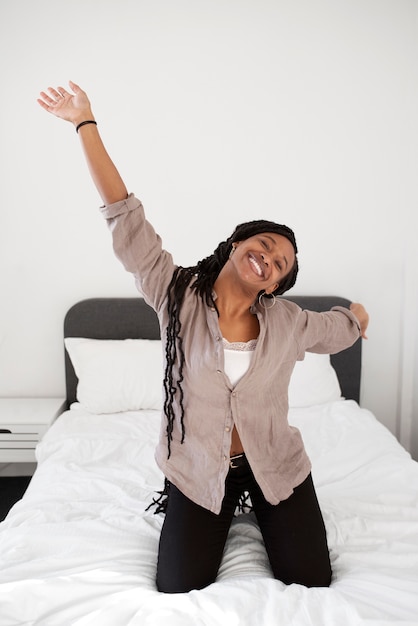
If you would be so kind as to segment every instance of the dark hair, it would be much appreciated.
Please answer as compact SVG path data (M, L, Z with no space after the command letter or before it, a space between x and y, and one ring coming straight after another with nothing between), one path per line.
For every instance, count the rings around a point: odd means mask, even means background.
M168 316L169 320L166 333L166 365L164 377L164 389L165 393L164 412L167 419L167 433L168 457L170 457L172 436L175 415L173 405L173 400L176 395L181 412L181 427L182 431L181 444L185 437L183 397L183 377L184 355L182 347L180 312L185 292L188 287L195 291L196 297L200 297L210 306L215 306L212 295L213 286L221 270L227 261L231 252L233 243L245 240L255 235L263 233L274 233L284 236L292 243L295 253L295 261L293 267L277 288L269 297L273 298L286 292L295 284L298 271L298 263L296 255L298 251L294 234L292 230L286 226L264 220L256 220L239 224L229 238L218 245L213 254L198 262L196 266L187 268L177 267L168 288ZM176 361L178 364L176 381L173 372Z

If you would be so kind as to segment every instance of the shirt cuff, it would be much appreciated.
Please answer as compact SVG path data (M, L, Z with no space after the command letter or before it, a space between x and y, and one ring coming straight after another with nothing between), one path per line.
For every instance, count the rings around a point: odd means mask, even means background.
M105 205L100 207L100 211L105 219L111 219L116 217L120 215L142 207L141 202L137 199L133 193L130 193L126 199L113 203L109 205Z
M353 323L358 329L359 333L359 337L361 334L361 329L360 324L357 318L351 310L345 307L339 306L335 306L330 310L334 310L339 311L346 315Z

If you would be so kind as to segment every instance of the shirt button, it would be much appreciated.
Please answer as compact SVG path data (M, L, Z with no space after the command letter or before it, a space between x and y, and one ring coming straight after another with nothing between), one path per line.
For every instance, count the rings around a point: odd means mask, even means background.
M215 307L211 306L213 307L210 307L210 310L213 312L215 312L216 308L215 310Z
M230 430L230 427L227 426L225 429L226 432L230 432L231 428Z
M236 396L236 392L234 390L231 395L234 397Z

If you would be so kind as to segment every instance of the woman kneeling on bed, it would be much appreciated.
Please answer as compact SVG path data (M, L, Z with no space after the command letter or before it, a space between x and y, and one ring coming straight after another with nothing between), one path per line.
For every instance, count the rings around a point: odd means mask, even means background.
M128 271L133 273L139 291L158 314L165 354L164 411L156 460L166 478L169 493L158 553L157 586L161 592L175 593L204 588L216 579L233 516L243 493L248 493L262 534L274 576L286 584L297 583L310 587L330 585L332 575L325 527L311 477L311 466L298 430L288 425L288 385L295 362L304 358L305 351L334 354L350 346L367 331L368 317L363 305L352 303L349 310L340 306L324 313L302 310L295 304L277 297L295 285L298 268L296 242L292 229L263 219L239 225L228 239L220 243L212 255L190 268L177 267L146 218L141 203L127 189L103 146L86 92L70 82L71 93L61 87L42 92L38 102L46 111L72 123L77 130L93 180L105 205L102 210L112 233L115 252Z

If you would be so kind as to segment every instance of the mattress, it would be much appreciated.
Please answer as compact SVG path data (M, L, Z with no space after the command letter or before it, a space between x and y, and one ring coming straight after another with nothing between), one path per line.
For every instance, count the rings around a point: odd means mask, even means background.
M320 626L418 624L418 466L385 427L368 411L359 407L355 401L343 399L315 406L290 409L289 422L300 429L313 466L313 477L325 521L333 569L332 587L309 589L299 585L286 586L273 578L258 526L252 513L235 516L217 580L204 590L172 595L157 592L155 582L157 551L163 516L146 509L162 486L163 478L153 459L159 430L160 415L158 410L129 411L115 414L91 414L76 403L55 422L37 448L38 467L23 499L16 503L0 527L0 623L4 626L21 625L140 626L195 626L316 625Z

